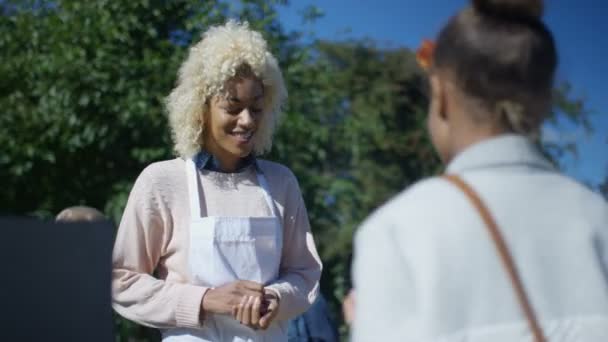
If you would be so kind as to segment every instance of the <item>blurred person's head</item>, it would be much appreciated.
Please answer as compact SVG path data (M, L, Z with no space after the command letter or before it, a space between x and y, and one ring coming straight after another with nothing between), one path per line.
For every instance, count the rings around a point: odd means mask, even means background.
M98 210L94 208L86 206L73 206L64 209L56 216L55 220L58 222L92 222L103 221L107 220L104 214Z
M188 57L180 68L177 85L167 99L167 106L175 149L180 156L189 158L203 149L217 157L220 163L237 160L252 153L260 154L271 149L273 133L287 95L282 75L276 60L269 51L267 44L260 33L250 29L247 23L239 23L230 21L221 26L212 27L204 33L202 40L191 47Z
M552 35L541 20L543 9L543 0L473 0L471 5L457 13L441 30L434 49L430 71L431 101L429 109L428 126L432 141L442 160L447 163L459 152L475 142L504 133L513 133L531 136L537 134L543 119L550 110L554 75L557 63L556 49Z

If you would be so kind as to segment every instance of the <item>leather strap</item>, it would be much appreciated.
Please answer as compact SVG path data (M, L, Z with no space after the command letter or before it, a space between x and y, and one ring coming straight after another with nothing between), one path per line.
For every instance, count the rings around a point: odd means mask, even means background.
M444 175L443 178L458 187L467 197L473 205L483 220L492 239L514 289L520 306L525 315L532 333L536 342L546 342L542 329L539 324L534 311L531 305L508 248L496 223L488 209L480 198L470 185L469 185L457 175Z

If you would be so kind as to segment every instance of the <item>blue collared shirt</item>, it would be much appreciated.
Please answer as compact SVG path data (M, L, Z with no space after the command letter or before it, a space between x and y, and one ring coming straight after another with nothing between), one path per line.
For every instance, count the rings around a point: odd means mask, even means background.
M199 170L205 170L217 172L228 173L236 173L244 171L248 167L253 165L259 171L256 160L255 156L251 154L241 159L237 168L234 172L226 172L220 168L220 164L216 157L208 152L203 150L198 153L194 158L194 162L196 166Z

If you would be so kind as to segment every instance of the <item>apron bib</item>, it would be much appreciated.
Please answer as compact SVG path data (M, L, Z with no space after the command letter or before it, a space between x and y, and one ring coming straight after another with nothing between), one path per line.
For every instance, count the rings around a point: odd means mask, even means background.
M257 179L266 201L273 214L269 217L234 217L202 216L200 207L201 199L200 188L197 167L191 158L185 162L188 182L190 210L191 214L190 227L189 266L192 277L193 284L208 287L218 287L237 280L249 280L263 284L267 284L277 279L280 264L282 247L282 227L278 210L271 197L265 176L256 170ZM163 342L200 342L204 341L223 342L264 342L287 341L287 322L274 321L267 330L254 330L241 324L229 315L206 314L203 329L176 328L163 330Z

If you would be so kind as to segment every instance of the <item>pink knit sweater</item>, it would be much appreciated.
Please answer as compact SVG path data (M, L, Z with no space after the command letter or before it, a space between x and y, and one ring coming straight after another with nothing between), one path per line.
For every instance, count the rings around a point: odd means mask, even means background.
M190 216L186 173L183 159L178 158L151 164L140 174L131 192L117 233L113 258L113 307L121 315L141 324L158 328L170 328L177 327L200 328L200 303L207 288L192 284L188 266L189 222ZM280 296L279 320L291 319L307 309L316 296L322 266L314 244L305 207L297 181L291 171L282 165L258 159L258 164L268 180L271 194L279 210L284 231L283 251L278 281L265 285ZM204 170L199 173L205 203L201 203L201 207L208 215L221 216L271 216L270 211L258 186L254 166L237 173L222 173Z

